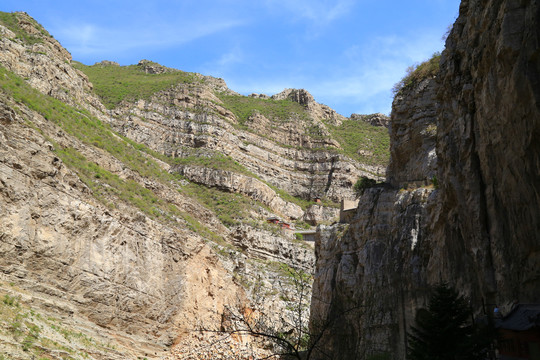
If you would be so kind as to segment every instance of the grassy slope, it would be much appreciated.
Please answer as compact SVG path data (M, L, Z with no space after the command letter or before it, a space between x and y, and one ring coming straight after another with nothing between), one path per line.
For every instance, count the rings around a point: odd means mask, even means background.
M147 99L155 93L169 88L180 83L193 83L200 81L195 74L181 71L176 71L159 74L148 74L143 71L141 67L137 65L121 66L96 64L92 66L88 66L81 63L74 62L74 67L84 72L93 84L96 94L101 98L103 103L107 108L111 109L117 106L122 100L133 101L140 99Z
M162 183L168 186L173 182L184 193L215 212L219 219L227 226L235 225L251 217L251 209L257 209L265 206L242 195L229 193L193 184L183 187L179 184L181 179L178 175L170 174L162 169L156 161L144 154L149 154L172 165L177 164L187 164L237 172L246 175L256 177L241 165L223 154L215 153L210 156L193 156L173 159L157 153L142 145L117 135L108 126L84 111L79 110L65 104L30 87L23 79L0 67L0 87L4 93L12 97L15 101L23 103L86 144L97 147L109 153L143 176ZM67 166L76 171L82 181L91 189L94 196L106 206L115 207L114 198L134 206L152 218L168 221L178 218L183 218L190 229L209 239L222 243L221 239L192 216L180 210L150 190L131 180L124 180L87 159L74 148L63 148L55 144L55 150L57 154ZM286 200L295 202L305 208L309 203L280 191L281 196Z
M389 137L388 130L384 127L373 126L361 120L352 120L346 119L340 126L326 125L335 139L339 142L342 147L344 154L361 163L372 165L384 165L388 164L389 158ZM370 155L364 155L359 152L364 151Z
M35 36L26 32L20 27L19 23L23 15L15 13L0 12L0 23L15 33L15 38L24 42L25 43L30 45L38 43L42 43L43 41L39 36ZM25 17L24 21L28 20L32 22L34 27L39 30L42 36L51 37L51 35L40 25L32 19Z
M303 106L297 103L287 99L281 100L253 98L247 96L229 95L220 93L218 96L226 108L232 111L238 119L240 124L244 125L248 118L257 112L269 119L276 121L282 121L299 119L302 120L309 120L309 116Z
M16 101L24 104L59 126L69 134L77 138L86 144L95 146L106 151L143 176L165 184L180 180L160 168L157 162L144 155L141 150L151 153L153 152L143 146L117 136L105 125L95 118L82 111L77 110L49 96L43 94L32 88L18 76L0 67L0 87L3 93L10 96ZM176 218L183 218L191 229L198 232L208 239L215 239L220 238L195 219L161 198L153 192L133 180L124 180L94 163L89 161L74 148L62 148L55 143L55 151L65 164L76 172L82 180L92 191L95 197L109 207L115 207L111 197L131 205L153 218L160 219L167 221Z

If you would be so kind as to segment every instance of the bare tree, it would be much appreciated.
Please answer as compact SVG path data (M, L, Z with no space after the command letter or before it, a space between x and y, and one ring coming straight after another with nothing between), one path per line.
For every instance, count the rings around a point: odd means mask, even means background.
M316 354L317 358L332 358L331 354L326 354L322 343L325 334L330 331L349 313L357 308L341 312L330 320L312 321L309 325L309 314L311 298L311 276L302 271L289 268L287 278L281 281L288 281L288 284L279 283L279 288L283 291L279 296L289 305L285 314L269 313L267 303L269 299L268 293L259 280L254 287L252 299L249 305L239 299L236 303L225 306L219 330L201 327L200 331L218 333L230 336L248 336L252 340L268 350L268 355L258 359L287 359L310 360Z

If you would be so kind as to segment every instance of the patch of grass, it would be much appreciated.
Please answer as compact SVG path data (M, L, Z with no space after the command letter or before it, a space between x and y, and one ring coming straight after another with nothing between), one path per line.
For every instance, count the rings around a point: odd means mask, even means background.
M342 152L347 156L362 163L370 165L380 165L384 166L388 164L390 153L390 141L387 128L371 125L361 120L353 120L349 119L343 121L340 126L335 126L327 123L328 129L332 135L341 145L343 150Z
M3 303L8 306L13 306L17 307L19 306L19 302L17 297L13 296L8 295L10 294L5 294L4 298L3 299Z
M28 323L27 326L28 331L26 336L22 342L22 347L23 351L27 352L28 351L32 348L35 342L39 339L40 329L37 325Z
M21 26L21 21L30 21L35 28L39 30L42 35L49 37L51 36L43 27L32 19L28 17L23 20L24 15L14 12L10 13L6 12L0 12L0 23L6 27L10 30L15 33L17 39L28 45L32 45L38 43L42 43L43 41L40 37L27 33Z
M214 188L209 188L191 183L183 187L182 192L197 199L208 208L212 209L223 224L229 227L239 225L251 218L251 211L263 205L242 194L225 192Z
M406 69L406 74L399 82L395 84L392 90L394 95L398 95L403 91L411 88L415 86L423 80L427 78L436 76L438 74L441 55L441 52L435 52L430 59L421 63L410 66Z
M153 218L159 218L163 216L170 216L171 208L160 198L151 191L132 180L123 180L118 176L102 168L98 165L89 161L81 154L73 148L66 148L62 149L56 149L57 154L67 166L76 171L79 177L92 191L94 196L99 200L108 206L113 207L113 203L109 202L110 197L113 196L136 207L143 212Z
M94 86L95 93L101 98L104 105L109 109L114 109L121 101L135 101L141 99L148 99L154 94L160 91L168 89L177 84L184 83L190 84L203 81L193 73L184 72L179 70L167 72L159 74L150 74L145 72L142 66L136 65L122 66L97 64L90 66L79 63L74 61L73 66L86 74Z
M190 165L201 166L212 169L230 171L249 176L256 177L256 175L252 173L242 165L230 157L215 151L206 151L197 153L195 148L191 151L195 154L189 156L176 158L173 159L169 158L163 160L170 163L182 165Z
M259 180L267 185L277 193L283 200L296 204L302 208L305 209L312 204L314 204L314 201L305 200L301 198L291 195L285 191L278 188L261 179L259 176L253 173L230 157L214 151L204 150L204 152L200 152L196 149L188 149L194 153L194 155L173 159L165 156L162 160L172 165L177 164L191 165L200 166L213 169L220 170L230 171L252 177ZM212 209L216 209L208 202L203 198L207 195L201 195L204 191L191 192L191 193ZM326 200L325 206L339 207L339 205ZM201 198L198 196L204 196Z
M226 244L223 238L210 230L205 226L199 222L196 218L185 212L181 212L181 216L185 219L190 230L199 234L204 238L212 241L218 244L222 245Z
M299 119L308 120L309 116L303 106L298 103L288 99L280 100L255 98L246 96L234 95L230 95L223 93L218 93L217 95L223 103L225 107L234 113L241 125L245 125L249 117L253 115L257 112L271 120L282 121Z

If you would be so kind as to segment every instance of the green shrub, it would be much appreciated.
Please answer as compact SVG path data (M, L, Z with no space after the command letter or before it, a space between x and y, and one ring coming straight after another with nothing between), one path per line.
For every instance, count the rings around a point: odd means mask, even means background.
M377 184L376 180L369 178L365 176L362 176L353 186L353 192L355 193L356 197L360 197L364 192L367 189L373 187Z
M431 182L436 190L437 189L439 188L439 184L438 179L435 175L431 178Z

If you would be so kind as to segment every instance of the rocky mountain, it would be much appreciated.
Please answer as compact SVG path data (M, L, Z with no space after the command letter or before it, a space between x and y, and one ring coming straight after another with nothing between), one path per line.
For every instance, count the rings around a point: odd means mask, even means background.
M333 321L340 324L324 334L320 342L322 350L335 358L360 359L404 359L407 343L407 331L414 322L417 309L426 308L430 286L445 281L469 298L474 316L483 317L497 305L507 313L515 303L538 303L540 299L540 230L539 136L540 130L540 61L538 56L540 37L540 8L537 2L519 2L507 0L468 0L461 3L459 16L447 40L437 73L401 89L394 100L390 126L391 156L386 185L366 190L350 224L322 228L316 244L317 260L311 312L312 327Z
M252 312L257 289L265 289L265 307L279 325L290 322L296 303L291 271L308 275L313 272L314 254L311 244L296 239L293 232L280 227L310 228L309 224L334 222L338 216L337 201L353 197L352 186L359 176L383 177L388 155L388 136L385 127L374 126L360 118L346 118L318 102L305 90L288 89L271 97L263 95L242 96L229 89L222 79L184 72L143 59L137 65L121 66L109 60L90 66L73 61L70 54L42 27L26 13L0 13L0 298L0 355L12 359L48 358L93 359L175 359L246 356L268 353L269 349L237 337L217 342L215 336L199 329L219 329L226 322L225 309L235 303ZM268 218L284 220L282 224L268 223Z

